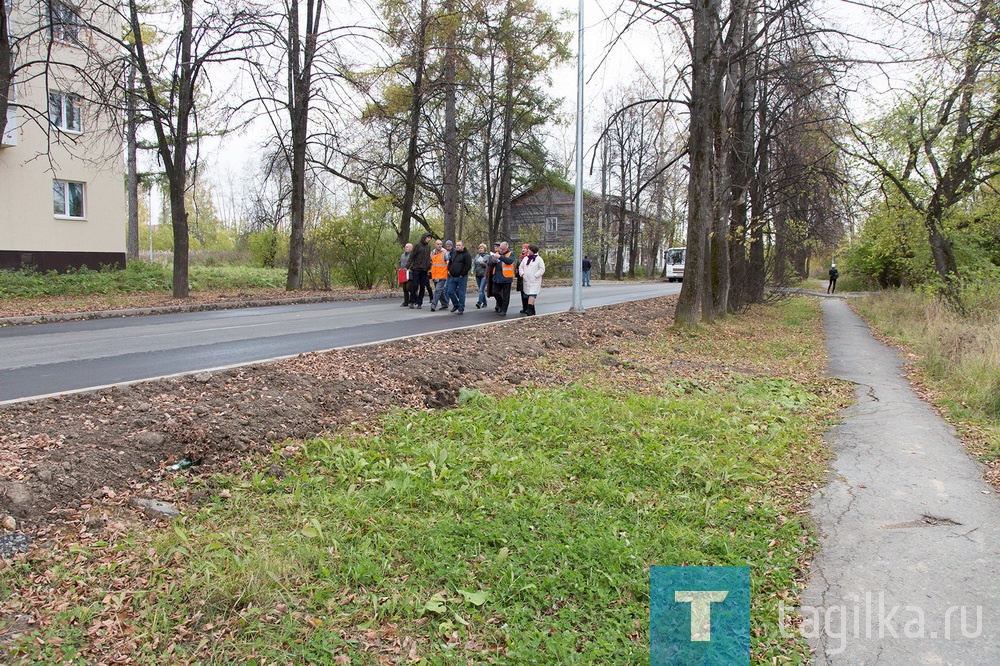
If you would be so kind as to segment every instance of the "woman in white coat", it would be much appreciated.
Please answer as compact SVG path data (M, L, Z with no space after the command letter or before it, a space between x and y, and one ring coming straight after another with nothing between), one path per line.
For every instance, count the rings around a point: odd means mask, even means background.
M523 293L527 296L528 302L526 315L531 316L535 315L535 301L541 289L542 277L545 271L545 265L543 259L538 253L539 249L537 245L531 244L527 255L521 261L518 270L523 279Z

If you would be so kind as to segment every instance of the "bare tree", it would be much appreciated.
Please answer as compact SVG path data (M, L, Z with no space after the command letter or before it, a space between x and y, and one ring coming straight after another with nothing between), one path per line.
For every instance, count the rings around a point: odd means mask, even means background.
M686 72L689 85L686 103L688 113L687 150L688 165L687 254L684 283L674 319L680 324L709 320L762 298L769 224L782 212L772 203L780 198L779 183L789 191L817 186L816 171L801 170L787 182L775 177L775 131L790 142L799 141L796 154L810 154L834 174L837 163L836 150L821 155L808 146L824 119L817 115L794 116L805 108L818 109L816 103L791 104L775 109L774 81L780 81L781 58L789 53L806 53L809 67L783 73L805 74L812 84L821 81L819 96L830 81L812 76L810 67L832 76L832 69L824 66L827 48L820 38L828 32L809 19L809 0L770 3L766 0L702 0L672 2L661 0L637 0L631 17L674 25L689 50L690 62ZM811 123L812 131L790 132L804 122ZM815 90L796 98L804 101ZM775 48L790 43L794 48ZM806 226L819 220L804 220Z
M176 36L163 44L162 56L153 53L147 44L146 31L155 29L154 25L146 21L147 15L138 0L129 0L126 7L129 36L127 43L141 82L143 102L149 113L151 125L156 137L157 153L163 166L167 183L174 245L173 294L175 298L186 298L189 292L188 273L189 231L185 195L188 185L188 173L193 155L188 150L197 137L198 111L205 100L199 94L213 64L238 61L244 58L259 10L247 3L233 9L228 3L200 2L196 13L195 0L180 0L178 8L155 18L167 25L180 26Z
M972 3L958 2L914 3L913 9L924 12L926 43L931 45L929 65L930 69L920 82L908 88L894 111L869 127L855 126L854 137L857 147L853 152L876 170L922 218L938 275L945 286L945 295L958 302L955 280L959 274L954 251L945 228L945 218L952 209L1000 171L1000 101L996 94L996 81L1000 71L1000 31L997 24L997 3L993 0L978 0Z

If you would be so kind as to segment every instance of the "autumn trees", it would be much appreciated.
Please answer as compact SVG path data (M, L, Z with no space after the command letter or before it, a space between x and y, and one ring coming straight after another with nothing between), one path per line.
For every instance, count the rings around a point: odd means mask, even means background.
M202 84L210 65L239 60L248 45L252 31L255 8L247 3L233 9L229 4L202 3L195 0L180 0L179 6L164 10L161 25L180 26L174 35L161 30L159 34L164 40L155 49L147 43L152 25L148 23L149 9L135 0L126 2L128 33L126 44L140 81L142 103L149 114L149 122L156 139L156 152L162 165L167 183L174 252L173 277L173 294L176 299L188 296L188 254L189 240L188 213L185 201L190 167L188 151L197 137L199 98L207 92Z
M905 225L905 218L917 217L922 224L938 282L949 299L958 303L957 280L960 270L952 241L966 232L972 207L982 205L974 199L995 197L995 180L1000 171L1000 100L997 96L997 78L1000 74L1000 33L997 22L1000 6L993 0L977 0L973 2L939 2L933 6L917 2L913 7L927 19L916 30L892 17L897 28L910 30L923 46L920 72L906 87L897 93L891 108L873 120L855 125L850 147L854 155L876 171L882 195L872 206L873 225L879 224L894 207L896 224ZM907 260L905 249L891 259L898 262Z
M803 275L810 240L818 237L828 244L836 240L845 224L838 196L844 185L844 163L832 137L843 131L837 120L836 60L817 37L825 32L810 20L808 0L774 3L763 0L696 0L680 2L636 0L634 15L674 29L686 46L690 58L686 72L687 93L681 100L652 97L646 103L679 105L687 119L684 147L688 168L687 197L687 258L684 283L675 318L681 323L709 320L763 299L766 279L780 282L792 271Z
M257 220L279 213L289 236L287 289L302 287L309 185L321 184L346 201L359 192L376 203L386 201L399 212L394 222L398 242L406 241L414 224L428 229L441 218L449 237L474 226L477 235L506 236L510 199L529 183L547 174L543 128L554 112L555 102L548 93L547 74L568 56L567 35L558 29L556 19L530 0L387 0L378 6L380 16L365 16L337 5L332 14L325 0L231 3L218 0L181 0L174 4L88 0L78 8L109 13L111 30L88 25L83 13L72 14L104 48L90 50L82 43L79 52L93 56L79 74L106 83L87 100L117 119L129 149L131 208L138 210L138 151L147 149L148 171L161 172L167 190L174 256L174 296L183 298L188 293L189 201L203 137L224 135L249 122L271 127L272 136L265 140L270 172L288 179L280 194L288 200L275 208L259 201ZM6 106L16 103L11 82L28 71L21 32L8 30L8 3L0 3L0 133L7 119ZM35 32L40 42L52 35L47 23ZM34 116L45 125L48 109L37 109ZM132 223L130 246L134 255L137 224ZM49 66L54 58L42 48L42 65ZM46 14L48 3L38 1L39 12Z
M326 161L342 177L359 184L371 196L389 196L400 211L397 239L402 243L409 239L414 222L429 231L428 211L440 211L444 235L454 237L473 225L481 235L496 239L509 235L509 202L526 184L544 177L546 171L543 129L556 110L546 84L549 71L568 57L567 35L558 29L555 18L537 6L534 0L445 0L437 4L426 0L419 3L385 2L382 7L388 29L384 42L391 59L388 64L358 73L357 88L372 98L361 116L367 137L380 137L378 142L362 139L339 150L337 157Z

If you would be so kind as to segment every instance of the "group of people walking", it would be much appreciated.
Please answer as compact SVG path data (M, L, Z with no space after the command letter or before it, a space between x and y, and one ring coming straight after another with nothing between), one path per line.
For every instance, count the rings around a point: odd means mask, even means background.
M452 313L463 314L465 310L468 279L470 271L475 277L478 290L476 309L487 307L489 298L495 298L495 312L502 316L506 316L510 301L512 286L521 293L522 307L519 313L531 316L535 314L535 302L540 291L545 265L537 245L526 243L522 245L520 256L515 256L507 242L495 242L491 253L485 244L480 244L475 255L471 254L462 241L436 240L429 233L423 235L417 244L406 243L399 262L399 281L403 289L403 307L421 310L425 294L429 299L431 311L447 311L450 303Z

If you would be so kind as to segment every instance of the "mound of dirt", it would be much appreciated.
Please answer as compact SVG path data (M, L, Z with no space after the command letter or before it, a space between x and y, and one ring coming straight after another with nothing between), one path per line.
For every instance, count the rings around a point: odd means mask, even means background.
M499 325L451 332L353 349L306 354L287 360L22 403L0 409L0 516L14 516L22 530L50 524L102 499L144 495L172 473L168 467L184 459L196 462L195 470L218 470L238 463L251 453L272 451L277 442L318 436L346 422L361 422L394 407L419 410L454 406L461 388L475 388L494 395L511 391L511 385L527 381L540 385L567 382L566 377L546 371L537 357L572 357L591 349L617 353L620 340L640 337L671 323L675 297L662 298L588 310L584 313L515 318Z

